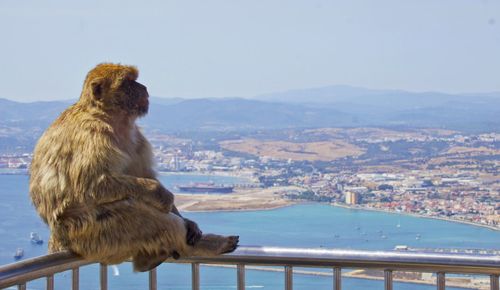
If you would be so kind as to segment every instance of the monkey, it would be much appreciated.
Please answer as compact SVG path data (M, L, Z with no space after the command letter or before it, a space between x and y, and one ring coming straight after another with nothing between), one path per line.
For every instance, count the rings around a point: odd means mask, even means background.
M49 252L68 250L88 260L109 264L117 264L131 258L135 271L147 271L157 266L169 257L210 256L233 252L238 245L239 236L224 236L212 234L203 234L195 222L182 217L174 203L174 195L158 181L153 165L153 155L151 146L136 124L137 119L146 115L149 108L149 96L146 86L138 82L138 69L133 66L109 63L101 63L87 73L79 100L63 112L41 136L35 147L30 172L29 191L33 204L40 216L50 229Z

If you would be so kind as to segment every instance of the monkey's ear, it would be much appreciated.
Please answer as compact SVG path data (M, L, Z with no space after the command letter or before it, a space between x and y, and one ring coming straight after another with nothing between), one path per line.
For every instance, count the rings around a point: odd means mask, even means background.
M103 96L103 82L99 79L95 79L97 80L93 80L90 85L93 97L98 100L100 100Z

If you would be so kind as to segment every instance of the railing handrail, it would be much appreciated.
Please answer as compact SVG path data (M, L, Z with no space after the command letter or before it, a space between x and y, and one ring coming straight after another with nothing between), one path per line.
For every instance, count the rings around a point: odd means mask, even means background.
M500 256L441 253L409 252L401 251L376 251L341 249L315 248L292 248L249 246L241 246L234 253L212 257L194 257L176 260L167 260L166 262L180 263L229 264L233 265L246 264L270 266L270 265L315 267L367 268L389 270L408 270L420 272L437 272L500 275ZM22 261L0 267L0 288L5 288L26 281L32 280L93 263L92 261L86 261L69 252L59 252Z
M279 265L285 265L307 267L333 267L338 266L344 268L358 268L401 269L422 272L426 271L433 272L444 271L448 273L491 274L500 275L500 256L486 255L453 254L395 251L378 251L322 248L287 248L277 247L247 246L238 248L234 253L212 257L195 257L182 259L180 262L215 264L230 264Z
M66 251L44 255L5 265L0 267L0 289L19 284L19 282L28 281L51 275L94 263L93 261L87 261L76 255Z

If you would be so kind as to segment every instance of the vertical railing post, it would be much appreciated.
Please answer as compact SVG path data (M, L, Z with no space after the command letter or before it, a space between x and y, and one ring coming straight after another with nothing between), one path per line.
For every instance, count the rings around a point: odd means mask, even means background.
M107 290L108 282L108 278L107 273L108 275L107 267L108 266L104 264L100 264L100 290Z
M341 268L339 267L334 267L333 270L333 290L341 290L341 278L342 280L341 273Z
M384 289L387 290L392 290L393 288L393 271L388 269L386 270L384 270Z
M500 290L499 283L499 275L490 275L490 290Z
M73 268L72 271L72 290L79 290L79 268Z
M200 280L199 267L199 263L192 263L192 290L200 290Z
M237 267L237 290L245 290L245 265L243 264L238 264Z
M151 270L149 272L149 290L157 290L157 268L155 268Z
M285 266L285 290L293 290L293 270L292 266Z
M437 290L445 290L445 273L441 272L438 272L437 275Z
M18 285L18 290L26 290L26 283L23 283L21 284Z
M54 276L52 275L50 275L46 277L46 289L49 290L54 290Z

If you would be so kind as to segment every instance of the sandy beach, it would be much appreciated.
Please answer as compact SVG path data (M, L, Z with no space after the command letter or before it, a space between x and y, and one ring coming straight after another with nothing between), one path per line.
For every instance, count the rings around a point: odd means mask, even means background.
M300 188L292 186L276 187L263 189L261 188L236 188L234 193L228 194L176 194L176 206L181 211L199 212L202 211L231 211L254 210L267 210L274 209L294 204L294 202L286 199L281 196L289 190L300 190Z

